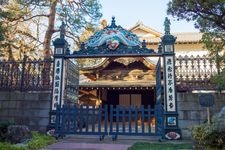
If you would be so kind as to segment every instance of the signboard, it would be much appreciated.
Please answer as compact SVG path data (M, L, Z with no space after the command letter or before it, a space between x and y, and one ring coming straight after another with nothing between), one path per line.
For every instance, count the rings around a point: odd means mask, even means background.
M203 94L199 96L199 101L201 106L205 107L209 107L214 105L214 96L211 94Z
M165 76L166 82L165 80L166 86L165 84L166 88L166 91L165 89L166 94L167 104L167 110L168 112L172 111L176 111L175 93L175 85L174 80L175 82L174 77L175 79L174 72L174 63L173 56L166 56L165 59Z
M55 58L54 67L54 77L53 90L52 105L52 110L56 110L57 105L60 104L61 94L61 84L62 78L61 80L62 76L62 61L64 61L60 58Z

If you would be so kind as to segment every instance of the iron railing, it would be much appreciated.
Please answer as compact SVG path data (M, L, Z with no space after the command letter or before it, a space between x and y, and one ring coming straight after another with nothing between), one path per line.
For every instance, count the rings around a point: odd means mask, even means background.
M21 61L0 61L0 90L3 91L17 90L24 91L32 91L51 90L52 88L53 60L32 60L25 58ZM176 67L175 71L178 91L206 90L216 89L216 85L211 82L211 79L217 72L216 64L207 56L177 56L176 59Z
M215 62L207 56L205 55L201 56L195 56L197 57L191 56L182 56L176 57L176 62L175 67L176 65L176 70L175 75L176 73L177 88L179 91L183 91L202 90L209 90L216 89L216 86L211 80L212 77L217 74L217 70Z
M33 60L27 59L26 57L21 61L1 61L0 64L0 90L3 91L10 91L12 90L29 91L50 90L52 86L52 81L53 61L51 60L40 60L42 59L37 60Z

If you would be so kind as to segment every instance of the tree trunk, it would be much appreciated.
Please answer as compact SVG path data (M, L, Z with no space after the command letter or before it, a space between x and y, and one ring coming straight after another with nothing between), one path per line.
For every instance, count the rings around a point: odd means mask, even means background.
M47 60L51 59L51 48L50 48L52 36L54 32L55 20L56 10L57 0L52 0L50 8L50 11L48 21L48 25L47 30L45 34L44 41L44 59ZM42 86L48 88L50 87L51 83L50 78L50 74L49 70L51 70L51 63L50 61L46 61L44 64L42 72Z
M8 61L14 61L13 53L10 45L9 44L7 52L8 54Z
M47 30L45 34L44 41L44 57L45 59L49 59L51 56L51 47L50 49L51 42L50 44L52 36L54 32L55 20L56 10L57 0L53 0L50 7L50 11L49 15L48 24Z

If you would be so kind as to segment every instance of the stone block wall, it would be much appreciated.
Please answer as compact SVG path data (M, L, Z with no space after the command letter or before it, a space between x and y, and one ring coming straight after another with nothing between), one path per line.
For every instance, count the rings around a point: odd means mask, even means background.
M49 117L50 103L51 93L46 91L38 92L17 92L0 92L0 121L8 120L14 122L18 124L28 125L32 130L37 130L45 132L49 121ZM207 108L200 106L199 101L199 94L191 93L177 93L178 106L179 120L179 127L181 128L183 137L186 138L191 138L191 129L194 125L198 125L204 122L207 122ZM214 106L210 108L211 116L219 112L224 105L225 107L225 93L221 94L214 94L215 102Z
M199 102L199 97L201 93L177 93L177 99L178 111L179 117L178 115L179 121L179 127L181 128L183 137L186 138L190 138L191 136L191 128L196 125L203 124L201 123L207 122L207 109L206 107L202 107ZM214 106L210 107L210 112L211 116L212 116L219 112L224 105L225 107L225 95L223 92L222 94L218 93L213 93L215 99L215 103Z
M51 96L50 92L19 92L13 91L15 92L0 92L0 121L7 121L5 120L11 121L17 124L21 124L29 126L31 130L38 130L44 132L46 131L46 128L48 124L49 120L50 100Z

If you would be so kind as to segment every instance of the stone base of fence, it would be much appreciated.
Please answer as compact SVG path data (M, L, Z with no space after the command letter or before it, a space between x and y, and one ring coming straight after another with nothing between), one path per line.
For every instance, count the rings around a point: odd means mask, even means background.
M0 92L0 120L3 121L9 121L16 124L23 125L27 125L32 130L36 130L40 131L45 132L49 121L50 100L51 94L50 92L19 92L13 91L15 92Z

